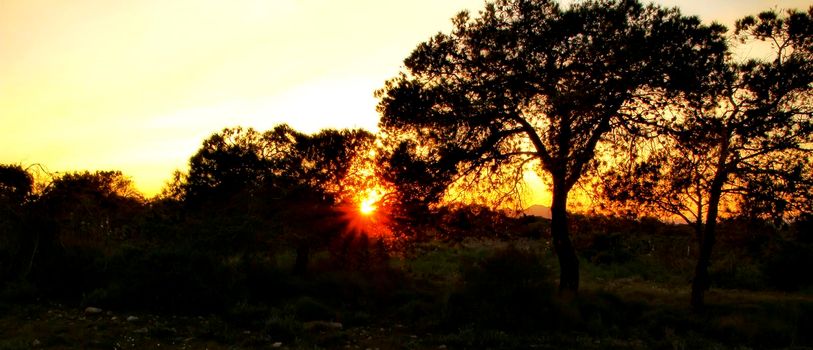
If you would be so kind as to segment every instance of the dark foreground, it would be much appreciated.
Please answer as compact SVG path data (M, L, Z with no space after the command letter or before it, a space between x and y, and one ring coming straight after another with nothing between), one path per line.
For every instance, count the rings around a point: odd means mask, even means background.
M813 349L813 296L808 288L790 292L767 288L742 288L755 278L743 264L727 266L724 262L716 266L718 285L707 292L708 308L700 311L690 309L688 275L679 264L691 264L691 258L662 260L657 255L635 254L626 258L618 252L598 258L588 250L582 262L583 288L576 300L561 300L555 294L555 257L548 251L544 241L471 241L456 245L426 244L409 257L390 257L388 268L363 271L340 270L314 265L309 275L300 277L281 273L270 275L266 298L246 296L243 301L208 310L170 310L172 303L144 305L145 296L107 289L73 302L34 297L22 286L7 287L0 302L0 349L136 349L140 348L201 349L487 349ZM127 304L127 298L143 300L138 304Z
M625 297L648 301L642 304L650 309L638 322L643 322L620 332L615 324L604 330L599 312L585 328L555 331L541 329L537 332L484 329L469 324L453 329L442 327L433 329L412 324L401 324L396 320L372 320L367 324L347 324L324 320L300 321L292 319L276 324L272 321L258 328L222 316L210 315L199 316L120 312L104 310L98 313L89 313L82 309L55 304L37 304L6 306L0 319L0 349L159 349L253 349L257 348L308 349L466 349L492 348L541 349L577 348L582 349L750 349L776 348L811 349L810 324L813 298L771 293L753 293L737 291L714 291L710 296L717 310L705 315L690 314L678 307L672 308L660 304L647 306L647 302L665 302L670 298L687 296L687 290L674 294L633 281L618 289ZM727 303L720 300L734 298Z

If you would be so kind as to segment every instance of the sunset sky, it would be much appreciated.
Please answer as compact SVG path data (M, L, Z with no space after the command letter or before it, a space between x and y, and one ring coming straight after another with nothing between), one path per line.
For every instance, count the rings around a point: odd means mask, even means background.
M461 9L482 9L483 0L241 0L219 1L191 0L144 0L134 1L102 0L0 0L0 163L28 166L38 162L50 171L85 170L123 170L147 196L155 194L175 169L185 169L188 158L197 150L203 139L227 126L250 126L263 131L283 121L302 131L313 132L323 128L360 127L375 131L378 118L373 92L398 73L404 59L416 45L437 32L450 30L450 18ZM773 8L808 8L811 0L661 0L661 4L680 7L684 12L731 26L735 18ZM532 183L537 190L529 202L548 204L537 182Z

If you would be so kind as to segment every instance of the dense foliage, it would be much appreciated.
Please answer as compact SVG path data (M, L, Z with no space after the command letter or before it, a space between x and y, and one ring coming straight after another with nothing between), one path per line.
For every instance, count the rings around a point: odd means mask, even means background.
M118 325L148 340L233 348L281 347L278 339L302 348L368 346L418 348L605 348L813 347L813 277L808 270L813 264L813 165L810 146L813 142L813 11L766 12L739 20L732 39L771 42L776 55L769 61L731 59L721 25L707 26L681 12L631 0L588 0L566 7L546 0L496 0L474 18L464 12L453 19L454 30L423 43L405 60L405 71L380 90L381 133L328 129L308 135L283 124L266 131L234 127L210 135L158 197L145 199L121 171L49 173L16 165L0 165L0 333L22 322L60 321L55 332L104 331L109 314L99 315L96 307L117 312L160 314L163 318L213 321L185 338L173 327L119 320ZM519 193L527 169L548 177L553 193L551 219L503 210ZM594 210L586 213L567 212L568 194L577 185L594 194ZM121 347L120 343L75 343L50 335L44 347ZM38 339L19 344L0 339L0 349L43 346ZM373 345L369 328L396 337ZM75 309L91 306L87 314L76 316ZM40 324L19 331L41 331Z
M634 135L620 138L621 148L626 150L608 173L602 175L605 197L613 201L642 204L648 212L677 216L694 227L702 254L697 265L692 303L699 306L703 304L703 291L708 288L708 268L715 239L715 229L720 211L729 207L739 216L771 219L778 225L809 210L813 201L813 163L810 146L813 142L813 43L813 7L807 12L791 11L783 15L772 12L763 12L757 17L747 17L737 22L736 35L741 42L768 41L773 45L774 55L772 60L729 61L714 84L697 96L698 100L675 112L675 117L651 122L657 135L651 142L635 142Z
M394 153L397 160L404 152L435 166L430 178L456 176L470 188L489 189L499 199L515 191L528 167L550 177L552 184L552 236L560 261L560 289L574 293L579 285L578 264L568 231L566 198L595 157L596 147L606 133L616 128L630 127L641 114L665 106L673 97L698 91L721 64L726 48L722 26L703 26L697 18L683 16L678 10L643 5L637 1L583 1L564 9L552 1L523 0L490 2L476 19L464 12L455 17L451 34L440 34L419 45L405 61L405 70L379 91L381 119L380 126L388 135L416 140L421 147L399 145Z

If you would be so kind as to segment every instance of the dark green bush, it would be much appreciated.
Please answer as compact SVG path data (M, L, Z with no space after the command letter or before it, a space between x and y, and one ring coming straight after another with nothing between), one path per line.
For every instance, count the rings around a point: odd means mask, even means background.
M25 303L33 301L35 296L37 293L36 287L27 281L19 280L12 281L7 281L4 285L0 285L0 303L6 302L11 303Z
M811 266L813 266L813 244L808 244L792 241L785 241L780 243L778 249L770 255L764 265L764 272L770 287L786 291L793 291L808 287L813 286L813 275L810 271Z
M295 313L297 319L303 321L326 320L335 320L337 317L337 312L323 303L310 297L300 297L293 304L293 306Z
M446 308L446 321L452 325L471 323L482 326L498 329L526 329L552 326L556 322L553 310L553 285L550 272L543 264L537 255L511 247L498 251L493 255L484 259L462 267L460 285L450 296Z
M601 234L594 236L589 248L582 253L585 257L595 264L607 264L624 263L630 261L633 257L633 251L627 244L624 239L624 235L617 233L611 233L607 234Z
M284 341L290 341L299 337L304 333L303 323L297 319L292 313L279 310L275 310L267 320L264 327L264 332L273 339L278 339Z
M573 304L563 304L559 307L566 310L569 308L576 308L579 312L562 313L566 316L576 317L571 319L564 318L561 326L577 329L585 329L594 334L600 334L615 330L632 328L640 322L647 309L645 304L632 300L624 300L614 294L605 292L587 293L583 292Z
M718 262L714 263L710 271L710 277L715 287L731 289L742 289L757 290L765 288L765 278L762 267L750 259L734 255L727 255L718 259Z
M31 281L43 296L67 302L75 303L81 300L82 294L104 286L103 270L105 263L105 258L101 251L95 249L74 247L62 249L44 249L39 254L31 272Z
M88 291L83 301L84 303L117 308L130 308L184 312L197 312L201 310L216 311L222 310L231 302L230 298L234 297L232 273L213 257L200 252L179 247L165 247L149 250L130 248L124 249L104 261L104 265L96 274L101 280L94 284L99 287Z

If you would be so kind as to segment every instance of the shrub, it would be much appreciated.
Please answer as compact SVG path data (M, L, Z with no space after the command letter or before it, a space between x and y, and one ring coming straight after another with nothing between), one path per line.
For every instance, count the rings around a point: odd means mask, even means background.
M308 297L300 297L293 304L293 306L295 313L297 319L303 321L326 320L335 320L337 314L335 310L312 298Z
M764 271L769 286L782 290L789 291L795 291L806 287L813 286L813 275L809 270L813 263L813 244L807 244L791 241L781 242L778 248L766 261L764 267Z
M137 308L185 312L205 310L214 311L222 310L230 301L233 274L214 258L196 251L178 247L168 247L149 250L126 248L105 260L103 269L98 275L104 283L95 283L98 287L89 291L83 301L86 305L91 303L108 307L125 308Z
M297 320L295 316L292 313L279 310L275 310L265 323L264 331L273 339L278 339L284 341L290 341L299 337L303 334L303 323Z
M31 281L44 296L68 302L79 302L82 294L103 286L102 270L104 265L104 258L101 252L95 249L75 247L62 249L47 249L40 253L31 273Z
M552 283L548 269L544 266L538 256L512 247L497 251L494 255L462 267L460 285L450 296L446 308L446 321L456 325L468 323L499 329L523 329L544 326L551 326L555 321L552 315Z
M624 236L621 233L597 234L593 240L588 249L582 253L585 257L595 264L610 264L627 262L633 258L633 253L624 240Z
M4 285L0 285L0 303L4 302L17 303L24 303L33 301L37 292L35 286L26 281L18 280L9 281Z
M765 287L765 277L762 270L759 265L747 257L740 256L739 254L727 253L718 258L712 265L710 273L710 277L716 287L734 289L744 289L757 290Z

